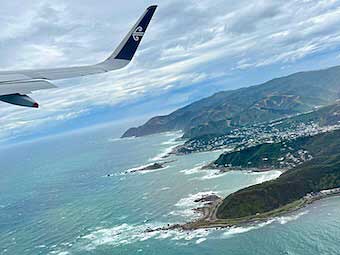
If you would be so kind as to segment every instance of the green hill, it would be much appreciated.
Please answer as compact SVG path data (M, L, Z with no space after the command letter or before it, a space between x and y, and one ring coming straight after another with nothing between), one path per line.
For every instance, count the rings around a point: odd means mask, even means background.
M311 153L308 149L313 139L312 137L302 137L297 139L271 144L263 144L252 147L247 148L242 150L223 154L213 163L216 167L223 167L256 168L264 169L267 168L288 168L293 167L310 159L313 157Z
M307 149L313 155L313 159L287 171L278 178L274 180L246 188L230 195L224 199L223 203L218 209L217 214L218 218L225 219L229 219L250 216L260 213L268 212L279 208L301 198L307 194L313 192L317 192L321 190L340 187L340 130L322 134L309 138L303 142Z
M307 72L302 72L290 75L286 77L274 79L263 84L246 88L223 92L218 93L189 105L174 112L168 115L155 117L140 127L130 129L124 133L123 137L141 136L168 131L177 130L182 130L185 132L184 137L190 138L210 134L223 134L234 128L272 120L299 113L312 110L317 106L333 104L340 96L340 66L329 68L330 69Z

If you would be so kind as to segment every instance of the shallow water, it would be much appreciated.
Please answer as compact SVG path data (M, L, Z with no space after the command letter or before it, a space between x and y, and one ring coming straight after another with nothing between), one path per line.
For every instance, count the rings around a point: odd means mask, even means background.
M175 160L164 169L140 173L124 174L125 170L149 164L162 158L176 142L179 133L169 133L134 139L117 139L113 125L103 128L85 132L61 136L0 150L1 169L0 190L0 254L137 254L298 254L340 254L340 198L326 199L296 213L253 226L218 230L199 230L188 233L175 231L148 233L143 232L148 228L160 227L172 223L184 222L199 216L190 209L198 206L193 201L202 194L214 192L224 196L244 187L278 177L280 173L276 171L265 173L250 173L230 172L219 176L213 171L203 171L198 168L216 158L220 152L204 153L178 157L174 156L167 160Z

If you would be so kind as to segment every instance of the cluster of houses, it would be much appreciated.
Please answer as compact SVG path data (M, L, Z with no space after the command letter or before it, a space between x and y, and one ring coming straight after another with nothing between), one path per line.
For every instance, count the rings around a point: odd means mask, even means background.
M313 200L318 198L322 198L326 196L336 195L340 195L340 188L335 188L333 189L323 190L319 192L315 192L309 193L304 197L306 200Z
M282 141L295 139L299 137L309 136L313 136L317 134L331 131L340 128L340 124L331 126L321 126L313 122L305 123L292 123L284 125L280 122L261 124L235 129L224 135L217 136L210 138L199 138L191 140L177 149L177 154L188 154L194 152L201 152L224 149L228 151L239 150L265 143L277 143Z

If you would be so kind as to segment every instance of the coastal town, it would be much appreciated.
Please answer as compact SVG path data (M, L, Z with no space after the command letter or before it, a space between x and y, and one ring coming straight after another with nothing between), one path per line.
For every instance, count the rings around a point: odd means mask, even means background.
M185 144L175 148L174 153L178 155L183 155L198 152L202 152L218 150L224 150L228 152L239 150L265 143L270 144L295 139L301 137L313 136L318 134L340 129L340 124L321 126L317 123L312 122L283 125L282 121L275 121L275 122L259 124L235 129L224 135L210 137L200 137L187 141Z

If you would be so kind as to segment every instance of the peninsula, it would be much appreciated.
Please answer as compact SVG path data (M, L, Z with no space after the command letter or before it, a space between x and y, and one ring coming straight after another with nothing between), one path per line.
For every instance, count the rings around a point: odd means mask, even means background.
M298 210L320 199L331 196L340 195L340 129L335 131L319 134L312 137L299 138L289 143L291 146L296 145L288 152L283 150L287 155L303 149L309 156L303 160L300 158L295 165L293 163L279 178L253 186L248 187L231 194L224 199L214 199L214 201L200 210L203 214L201 218L192 222L170 226L170 228L176 228L188 230L203 228L229 227L255 223L261 221L265 221L278 216ZM274 152L281 151L284 143L279 144L273 144L265 149L260 146L255 147L249 152L248 148L235 154L246 154L254 157L258 154L273 153L269 156L271 161L276 162L276 158L283 156ZM235 160L233 156L227 154L222 156L214 163L225 165L227 162ZM243 157L237 157L239 163L243 163ZM262 165L262 158L260 158L257 163ZM272 150L278 146L278 150Z

